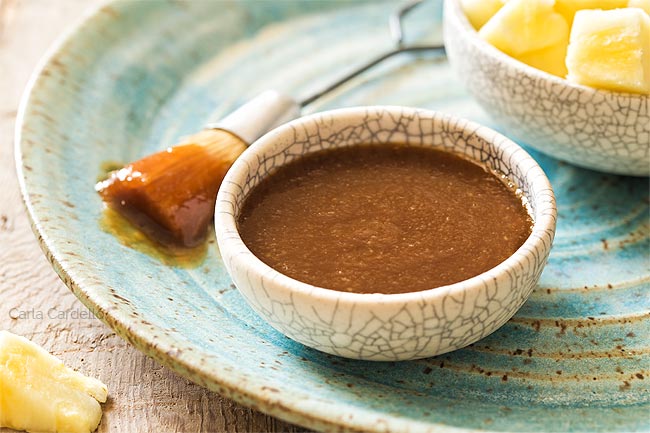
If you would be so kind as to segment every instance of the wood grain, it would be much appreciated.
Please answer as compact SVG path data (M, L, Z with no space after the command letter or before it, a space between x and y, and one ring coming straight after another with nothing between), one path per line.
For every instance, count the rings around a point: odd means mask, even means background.
M244 407L195 385L156 363L128 345L89 312L60 281L44 257L32 233L20 194L14 166L13 132L19 99L31 72L47 48L61 32L100 2L96 0L0 0L0 139L0 327L31 339L63 359L67 365L105 382L109 389L109 400L104 406L104 416L98 432L297 432L301 429ZM4 433L11 430L0 429Z

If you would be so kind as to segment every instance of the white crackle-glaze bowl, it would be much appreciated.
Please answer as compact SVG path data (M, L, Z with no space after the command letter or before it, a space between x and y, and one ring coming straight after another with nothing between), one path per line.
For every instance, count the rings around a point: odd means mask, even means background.
M522 63L507 55L482 39L468 21L458 0L444 0L444 39L449 62L469 92L478 102L503 128L506 133L519 141L553 157L584 167L617 174L650 176L650 95L606 91L575 84Z
M235 163L224 179L217 198L215 218L216 234L223 261L235 284L252 307L275 328L294 340L321 351L350 358L372 360L403 360L429 357L466 346L490 334L506 322L523 304L535 287L548 257L555 231L556 209L553 191L542 169L520 146L494 131L471 122L432 111L399 107L363 107L337 110L307 116L277 128L254 143ZM454 284L425 291L400 294L364 294L339 292L302 283L277 272L255 257L242 241L238 232L237 220L242 204L252 189L277 168L304 155L326 149L364 144L388 142L443 149L463 155L505 175L517 184L529 202L534 222L532 234L514 254L496 267L476 277Z

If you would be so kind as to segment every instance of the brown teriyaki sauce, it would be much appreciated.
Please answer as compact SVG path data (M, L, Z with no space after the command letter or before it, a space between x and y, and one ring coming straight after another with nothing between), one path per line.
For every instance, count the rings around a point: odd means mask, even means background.
M397 145L368 145L334 149L311 154L282 167L255 187L245 201L238 219L240 234L247 247L261 260L281 273L303 282L333 290L363 293L400 293L426 290L462 281L493 268L514 253L530 235L533 222L522 200L513 187L488 170L455 154L435 149Z

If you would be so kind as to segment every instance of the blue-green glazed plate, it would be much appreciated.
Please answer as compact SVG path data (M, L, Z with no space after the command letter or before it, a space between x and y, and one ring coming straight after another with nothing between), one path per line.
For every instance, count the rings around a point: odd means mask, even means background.
M396 2L209 2L125 1L108 5L89 18L54 50L32 82L21 109L17 137L18 171L25 199L38 239L56 271L83 303L133 345L185 377L245 404L299 425L325 431L393 431L397 432L462 431L650 431L650 236L648 179L620 177L579 169L533 152L554 185L560 211L555 245L538 289L514 318L494 334L468 348L431 359L398 363L359 362L328 356L297 344L270 328L247 305L229 280L213 242L202 265L190 269L166 265L146 254L127 247L100 228L102 204L93 187L104 161L129 161L172 144L180 137L198 130L210 117L223 115L264 89L273 88L301 97L392 45L385 21ZM389 60L331 96L309 107L309 111L354 105L397 104L439 109L498 128L461 88L445 62L407 56ZM425 5L407 19L409 39L440 40L440 6L434 3Z

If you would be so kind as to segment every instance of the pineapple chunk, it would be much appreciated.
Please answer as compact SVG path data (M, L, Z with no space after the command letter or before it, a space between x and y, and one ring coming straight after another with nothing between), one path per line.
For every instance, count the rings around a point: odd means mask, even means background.
M556 11L563 15L571 27L576 12L585 9L601 9L605 10L626 7L628 0L556 0L556 4L555 7Z
M85 376L68 368L58 359L39 346L24 338L5 331L0 331L0 427L6 427L33 432L63 432L70 433L95 431L103 414L98 402L105 402L107 397L107 387L99 381Z
M568 46L569 38L567 33L567 37L554 45L524 54L519 57L519 60L533 67L562 78L566 77L568 72L565 61Z
M480 36L500 50L513 57L518 58L522 55L530 52L553 46L566 39L569 32L569 27L563 16L553 10L555 0L509 0L479 31Z
M646 13L650 15L650 0L629 0L627 6L627 7L632 8L639 8L643 9Z
M468 19L474 28L478 30L500 9L507 0L461 0L461 5Z
M650 93L650 18L643 10L636 8L625 8L605 11L599 10L583 10L576 13L566 60L569 73L567 77L569 81L594 87L618 91L644 93Z

